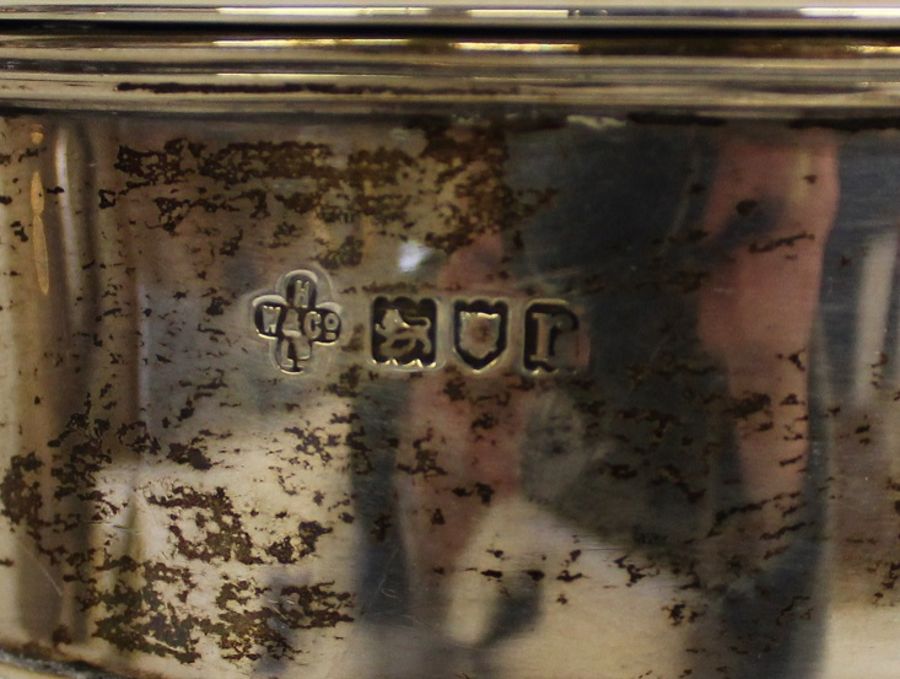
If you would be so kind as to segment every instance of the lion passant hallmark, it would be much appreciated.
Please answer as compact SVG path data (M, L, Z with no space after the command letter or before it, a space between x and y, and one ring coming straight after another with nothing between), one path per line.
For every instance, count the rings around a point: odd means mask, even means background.
M442 298L438 297L405 295L377 295L367 302L366 334L367 344L365 361L372 367L403 372L432 370L451 363L462 369L478 374L505 365L530 375L550 375L576 372L585 365L585 343L580 336L582 326L575 309L564 300L552 299L527 300L476 296ZM314 364L319 351L338 342L349 321L346 308L331 300L332 287L325 276L308 269L298 269L281 276L275 291L256 295L251 304L253 323L258 336L268 341L272 363L284 373L295 375L305 373Z

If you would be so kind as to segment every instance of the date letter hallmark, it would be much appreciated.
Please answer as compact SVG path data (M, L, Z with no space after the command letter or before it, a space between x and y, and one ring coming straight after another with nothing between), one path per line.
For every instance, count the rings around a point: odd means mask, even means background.
M270 340L272 361L283 372L289 374L300 374L307 370L316 345L334 344L339 338L342 324L339 306L331 302L318 300L320 292L327 298L327 281L320 281L314 272L307 270L295 270L285 275L279 280L276 293L264 294L253 299L252 306L254 323L259 336Z
M541 300L530 303L525 309L524 328L524 369L533 374L547 374L576 371L580 366L582 359L579 343L579 319L565 302L553 300Z

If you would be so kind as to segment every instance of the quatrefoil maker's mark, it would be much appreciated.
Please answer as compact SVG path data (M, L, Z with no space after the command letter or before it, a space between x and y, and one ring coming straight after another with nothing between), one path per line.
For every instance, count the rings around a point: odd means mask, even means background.
M339 305L328 301L319 301L320 297L328 297L328 283L309 270L295 270L283 276L278 283L276 292L260 295L253 299L252 308L254 324L259 335L270 340L272 360L281 371L290 374L298 374L307 371L317 345L333 344L339 339L342 325Z

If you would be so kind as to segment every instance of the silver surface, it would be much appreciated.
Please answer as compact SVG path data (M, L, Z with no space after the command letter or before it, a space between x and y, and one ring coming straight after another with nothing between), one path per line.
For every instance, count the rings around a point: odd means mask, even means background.
M887 29L900 27L900 5L894 0L762 0L685 0L640 2L633 0L605 0L598 2L566 0L486 0L479 2L452 0L432 0L404 3L382 0L368 2L280 0L154 0L7 0L0 9L0 19L15 19L65 21L104 21L236 23L254 22L272 24L333 25L399 24L413 26L596 28L679 28L748 29L797 28L806 30L876 28Z
M267 32L125 31L120 28L99 33L15 29L0 30L0 103L12 108L174 113L235 112L250 114L321 112L396 112L399 107L444 112L448 106L501 108L511 104L558 112L575 105L580 111L701 115L713 119L774 117L818 120L835 116L890 117L900 101L900 42L890 35L784 37L779 35L742 35L714 41L708 35L635 37L619 36L564 38L436 34L413 36L398 30L364 36L345 34L326 36L283 31Z
M900 138L890 99L870 96L873 80L896 81L890 43L805 41L786 54L775 42L733 43L711 61L748 75L744 83L721 78L701 106L689 86L645 90L646 99L615 98L654 63L674 82L698 83L697 55L666 57L663 43L643 62L635 48L616 47L619 87L566 94L564 83L611 77L579 42L571 57L538 57L529 77L553 81L537 97L508 75L487 49L428 51L440 41L402 47L354 43L230 44L171 39L165 64L161 46L16 35L0 44L21 96L6 79L0 144L0 647L17 656L86 663L121 676L454 678L747 677L894 678L900 665L898 600L900 499L900 282L897 190ZM817 73L810 49L861 92L830 108L816 91L806 106L776 102L775 73ZM257 87L282 65L316 64L324 86L306 100L293 91L208 89L224 62ZM372 84L405 61L414 89L334 90L336 76L362 68ZM197 90L120 88L144 60L152 82L197 83ZM480 83L481 68L494 72L497 88L463 98ZM753 62L769 65L757 81L767 100L751 97ZM443 67L461 89L449 95L437 74Z

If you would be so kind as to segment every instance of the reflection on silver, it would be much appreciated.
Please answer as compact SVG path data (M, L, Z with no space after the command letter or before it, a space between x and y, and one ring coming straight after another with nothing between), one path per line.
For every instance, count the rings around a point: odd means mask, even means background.
M900 103L900 77L896 68L897 41L886 34L860 32L836 42L834 36L821 32L786 41L782 34L745 32L731 40L711 42L705 34L664 33L651 40L629 40L617 34L596 33L579 40L552 34L531 40L471 36L464 40L435 32L413 38L376 39L340 32L337 37L276 39L249 31L238 39L183 33L173 36L154 31L123 35L113 33L99 43L76 29L45 35L13 30L18 24L10 23L10 31L0 34L0 57L7 65L0 72L0 102L15 108L116 110L120 112L227 113L248 106L256 115L295 113L395 112L398 105L410 106L410 110L445 113L453 107L494 106L501 102L553 111L565 105L584 120L620 113L635 116L678 115L689 111L711 125L726 119L757 117L839 120L850 112L865 116L888 115Z
M404 242L399 246L398 267L402 272L413 272L426 261L430 253L430 249L420 243L412 242Z
M388 0L366 2L298 0L263 1L249 0L83 0L7 0L0 10L0 19L19 20L160 22L187 21L223 24L258 21L270 24L339 25L378 25L387 22L416 26L498 26L568 28L707 28L744 29L801 28L807 30L871 27L897 28L900 12L892 0L770 0L765 2L742 0L660 0L636 2L632 0L480 0L422 0L412 3L398 3Z

